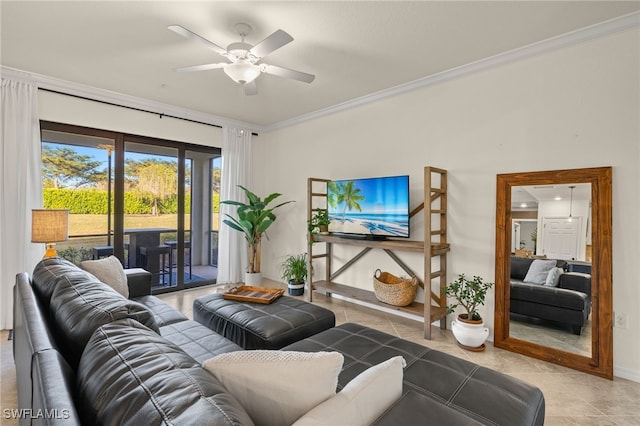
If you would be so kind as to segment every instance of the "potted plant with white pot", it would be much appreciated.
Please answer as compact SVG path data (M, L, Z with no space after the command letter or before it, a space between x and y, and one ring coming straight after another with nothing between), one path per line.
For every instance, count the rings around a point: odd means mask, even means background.
M289 295L300 296L304 294L305 283L307 278L308 269L307 264L307 253L301 253L296 255L287 255L281 266L281 277L287 282Z
M248 245L249 253L249 263L247 271L245 275L245 284L250 285L260 285L262 280L261 271L261 240L266 231L273 223L277 219L272 210L294 201L287 201L271 207L268 205L283 194L277 193L273 193L262 199L245 187L238 185L245 193L249 203L229 200L221 201L222 204L232 205L237 207L236 212L237 218L225 213L225 216L229 219L224 219L223 223L235 230L243 233Z
M465 312L457 316L457 320L453 320L451 327L453 333L460 346L467 350L478 351L484 350L484 343L488 336L489 332L476 308L484 304L487 291L492 287L493 283L485 282L480 276L475 276L471 279L467 278L464 274L460 274L457 280L445 287L446 295L454 298L457 303L451 305L447 305L447 313L454 313L458 306L464 308Z

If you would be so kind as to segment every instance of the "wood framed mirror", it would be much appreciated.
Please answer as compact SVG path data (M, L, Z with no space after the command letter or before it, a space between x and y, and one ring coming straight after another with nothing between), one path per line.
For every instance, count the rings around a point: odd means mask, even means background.
M593 168L502 174L497 175L496 241L494 346L613 380L612 294L612 167ZM591 304L585 325L590 327L585 334L590 333L590 342L582 349L548 343L534 337L535 332L516 332L516 321L527 321L528 317L522 319L518 313L512 313L519 302L515 298L518 290L514 288L513 309L511 303L512 262L517 265L522 261L521 257L550 260L552 256L557 257L557 250L550 250L539 241L530 242L526 237L516 242L513 238L515 209L512 202L523 188L560 188L571 191L571 205L565 215L568 222L572 222L572 210L580 205L576 190L580 189L590 200L582 200L582 205L589 205L581 216L582 223L576 232L582 233L583 239L576 243L580 254L568 255L568 266L583 264L589 268L586 272L590 272ZM542 330L561 327L558 321L549 321L547 316L543 321L533 317L530 321ZM532 243L538 249L519 251L516 257L515 250ZM536 309L545 310L545 306L529 306L529 312L535 316ZM536 214L537 227L541 227L543 218ZM572 330L559 330L570 335ZM570 277L581 274L571 272ZM529 291L537 291L534 286ZM554 297L551 292L546 297ZM568 271L567 264L563 264Z

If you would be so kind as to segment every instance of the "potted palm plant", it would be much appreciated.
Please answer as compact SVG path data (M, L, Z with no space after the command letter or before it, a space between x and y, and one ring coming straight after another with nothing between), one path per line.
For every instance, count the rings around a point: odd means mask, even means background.
M269 207L270 203L283 194L277 193L273 193L269 195L263 200L248 189L240 185L239 186L245 193L249 203L229 200L221 201L224 204L236 206L236 217L226 214L227 219L223 219L223 223L235 230L243 233L248 245L249 255L249 263L247 271L245 275L245 283L249 285L259 285L261 281L261 239L267 229L272 225L276 218L273 211L277 208L294 201L288 201Z
M451 305L447 305L447 314L454 313L455 309L460 306L465 309L465 313L459 314L457 320L453 320L451 328L454 335L460 346L466 349L476 351L480 351L484 350L484 343L489 333L477 309L480 305L484 305L486 294L488 290L494 284L486 282L480 276L475 276L471 279L467 278L464 274L460 274L457 280L445 287L445 291L446 295L454 298L457 303Z
M299 296L304 294L304 289L308 271L307 264L307 253L301 253L296 255L287 255L281 266L281 277L288 283L288 292L290 295Z

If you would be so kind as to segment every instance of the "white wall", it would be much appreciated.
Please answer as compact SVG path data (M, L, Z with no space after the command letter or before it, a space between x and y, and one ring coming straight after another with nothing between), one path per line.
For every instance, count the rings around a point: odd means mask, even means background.
M279 263L284 254L305 251L305 202L307 177L344 178L409 173L411 177L413 207L422 189L422 170L426 164L444 168L449 172L449 203L450 281L459 273L475 274L494 280L496 174L514 172L605 166L613 166L614 310L629 315L629 329L614 329L614 362L616 374L640 380L640 286L638 279L640 228L638 183L640 179L639 30L632 30L541 55L266 134L254 146L254 188L258 193L281 192L297 202L282 209L264 245L263 272L270 278L279 279ZM371 274L377 267L398 273L402 272L384 255L368 255L337 281L372 289ZM493 295L488 297L484 318L493 329ZM402 255L416 270L421 271L422 257ZM347 248L336 249L338 261L346 261ZM422 224L414 224L412 231L419 236Z
M83 99L56 93L40 90L38 94L39 114L41 120L63 123L119 132L215 147L222 147L222 129L212 126L135 110Z

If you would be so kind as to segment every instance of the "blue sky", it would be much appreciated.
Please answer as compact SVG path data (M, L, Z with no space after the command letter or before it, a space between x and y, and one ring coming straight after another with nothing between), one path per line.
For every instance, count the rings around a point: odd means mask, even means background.
M408 176L396 176L392 177L363 179L349 179L357 184L355 186L361 190L359 195L363 195L365 199L359 202L362 209L362 213L406 213L409 205L409 193ZM335 181L338 182L348 182L349 180ZM339 206L338 210L342 211L342 206Z
M93 157L93 161L100 161L103 168L106 168L108 159L107 152L105 149L96 148L90 147L49 142L43 142L43 145L48 145L54 148L58 146L72 149L80 155L87 155ZM137 161L152 158L173 159L177 162L177 158L137 153L129 152L125 152L125 159L133 159Z

